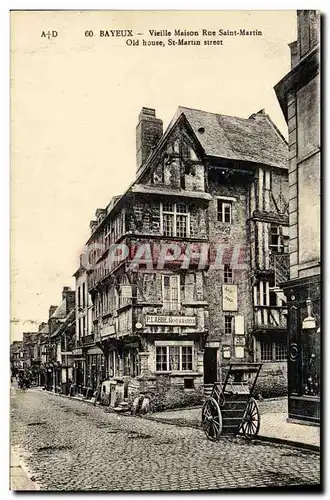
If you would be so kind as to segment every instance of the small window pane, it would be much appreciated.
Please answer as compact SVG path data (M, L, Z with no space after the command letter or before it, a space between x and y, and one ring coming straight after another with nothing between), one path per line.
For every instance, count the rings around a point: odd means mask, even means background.
M163 217L164 235L169 236L173 236L174 234L174 215L168 214L164 214Z
M186 213L188 212L188 208L186 204L177 204L177 213Z
M181 370L180 369L180 347L178 346L170 346L169 349L169 369L175 371Z
M273 357L272 352L272 342L268 341L262 341L261 344L261 361L272 361Z
M164 203L163 206L163 212L172 212L173 214L174 210L174 206L173 203Z
M224 268L224 283L232 283L233 281L233 272L229 265L225 265Z
M156 349L156 371L167 371L167 347L165 346L157 346Z
M187 223L188 219L186 215L177 215L176 222L176 236L184 238L187 237Z
M225 316L225 334L232 334L233 332L233 323L234 317L232 316Z
M276 349L276 361L286 361L287 359L287 346L286 342L282 341L278 342L276 342L275 351Z
M192 347L190 346L183 346L182 349L182 370L192 370Z

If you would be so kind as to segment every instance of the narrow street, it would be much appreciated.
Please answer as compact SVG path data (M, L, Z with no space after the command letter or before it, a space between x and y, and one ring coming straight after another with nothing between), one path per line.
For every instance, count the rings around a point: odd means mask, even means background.
M225 488L239 488L314 485L319 484L319 454L268 443L250 443L242 438L222 438L216 443L209 442L202 431L198 429L180 427L128 416L120 416L78 401L32 389L25 392L12 386L11 421L11 432L12 446L16 449L41 490L119 490L123 491L160 490L201 490Z

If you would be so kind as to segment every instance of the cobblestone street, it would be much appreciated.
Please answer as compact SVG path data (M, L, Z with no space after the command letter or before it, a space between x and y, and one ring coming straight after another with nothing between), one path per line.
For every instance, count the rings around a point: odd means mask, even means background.
M119 490L123 491L160 490L204 490L224 488L238 488L315 485L319 484L319 455L313 452L262 442L251 443L243 438L222 438L216 443L208 441L200 429L179 427L135 417L117 415L81 402L32 389L25 392L12 387L11 416L11 443L24 461L34 481L44 490Z

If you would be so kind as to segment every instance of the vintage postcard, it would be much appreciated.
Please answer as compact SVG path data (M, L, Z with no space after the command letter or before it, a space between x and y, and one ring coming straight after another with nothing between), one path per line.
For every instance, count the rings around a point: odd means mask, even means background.
M11 490L47 491L184 492L291 488L320 490L320 347L321 341L320 270L320 12L312 10L224 11L19 11L11 11L11 291Z

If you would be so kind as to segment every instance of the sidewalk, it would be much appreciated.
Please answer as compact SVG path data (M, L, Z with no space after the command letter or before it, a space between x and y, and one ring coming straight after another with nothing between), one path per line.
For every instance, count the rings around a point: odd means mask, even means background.
M13 491L25 491L32 490L36 491L40 489L29 477L27 472L25 468L20 461L16 453L12 448L11 452L10 471L10 489Z
M261 416L261 424L258 439L310 449L315 451L319 451L320 443L320 427L307 425L297 423L287 422L287 397L268 400L264 400L258 404ZM201 428L201 407L195 408L160 412L147 415L146 418L165 423L183 426Z

